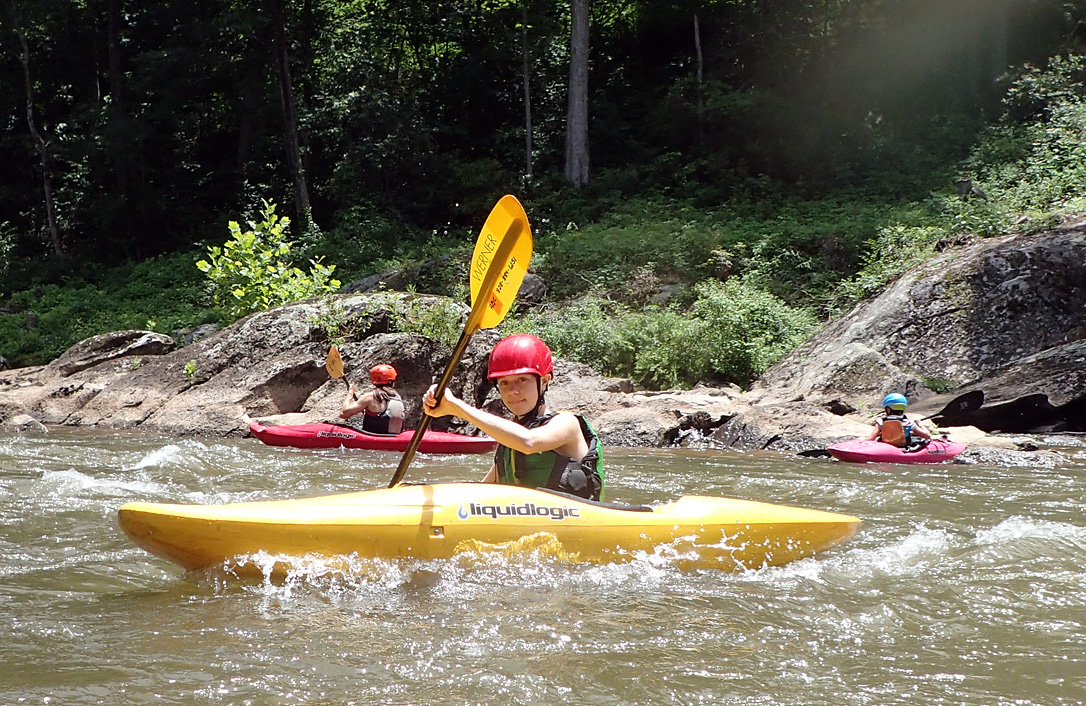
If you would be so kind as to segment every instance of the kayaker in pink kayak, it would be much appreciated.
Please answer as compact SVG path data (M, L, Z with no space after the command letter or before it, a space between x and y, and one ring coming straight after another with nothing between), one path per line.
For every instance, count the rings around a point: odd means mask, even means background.
M363 414L361 430L377 434L399 434L402 430L404 419L404 407L401 397L394 388L397 372L392 365L380 364L370 368L370 378L374 389L359 396L356 391L355 382L351 382L341 409L341 418L346 419L358 414Z
M439 403L433 397L437 386L433 386L422 396L425 413L435 417L454 415L473 424L499 442L494 464L483 480L487 482L551 489L598 501L603 498L604 478L601 447L597 433L582 415L566 411L556 412L547 409L544 395L553 377L553 356L543 340L529 334L515 334L501 340L495 347L489 359L488 378L496 384L503 403L513 415L513 421L468 405L446 389Z
M912 444L913 437L918 437L930 440L932 435L916 420L910 419L905 413L908 403L907 398L899 393L891 393L886 396L882 403L884 410L883 415L875 419L872 431L868 439L879 441L901 448L906 448Z

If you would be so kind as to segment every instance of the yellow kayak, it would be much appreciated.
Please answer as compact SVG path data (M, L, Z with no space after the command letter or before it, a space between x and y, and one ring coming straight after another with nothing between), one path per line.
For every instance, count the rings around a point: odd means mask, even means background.
M664 555L683 568L750 569L780 565L818 553L848 540L857 532L861 520L847 515L730 498L687 496L658 507L631 507L590 502L548 491L499 484L447 483L428 485L413 485L301 499L210 505L192 505L133 502L119 508L119 526L140 547L191 571L221 565L243 575L260 575L263 571L250 557L260 551L275 558L275 574L290 569L290 558L311 555L332 557L445 559L463 551L516 551L518 547L547 547L564 559L599 563L631 560L644 553Z

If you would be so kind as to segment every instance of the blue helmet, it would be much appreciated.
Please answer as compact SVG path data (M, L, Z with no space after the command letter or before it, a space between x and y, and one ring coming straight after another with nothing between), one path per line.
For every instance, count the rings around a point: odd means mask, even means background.
M904 411L908 404L908 402L905 396L899 393L890 393L884 399L881 405L885 408L889 408L898 411Z

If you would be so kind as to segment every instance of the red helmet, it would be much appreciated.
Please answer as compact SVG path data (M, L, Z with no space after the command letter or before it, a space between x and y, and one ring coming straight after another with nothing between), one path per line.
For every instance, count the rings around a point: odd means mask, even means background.
M395 369L392 365L384 364L380 364L370 368L370 376L371 382L375 385L386 385L395 381L397 377L397 373Z
M514 334L503 339L496 345L489 359L488 378L494 380L500 377L525 373L529 373L542 376L553 372L553 360L551 352L544 342L537 337L529 334Z

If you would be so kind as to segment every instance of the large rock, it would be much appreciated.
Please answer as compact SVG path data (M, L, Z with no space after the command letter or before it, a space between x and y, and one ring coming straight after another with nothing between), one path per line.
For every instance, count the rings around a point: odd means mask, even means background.
M758 406L802 400L828 410L833 406L858 410L861 415L874 413L886 392L902 391L920 414L936 411L955 396L970 390L984 390L987 405L1038 394L1047 396L1052 409L1066 409L1065 418L1086 399L1085 344L1086 331L1086 235L1077 227L1042 235L1020 235L977 241L960 250L949 251L904 275L879 296L860 305L829 325L769 370L757 383L747 401ZM983 428L979 418L966 420Z
M89 338L74 345L47 366L46 375L65 377L105 362L125 357L142 356L158 356L176 349L176 343L168 336L149 331L130 330L107 333Z

